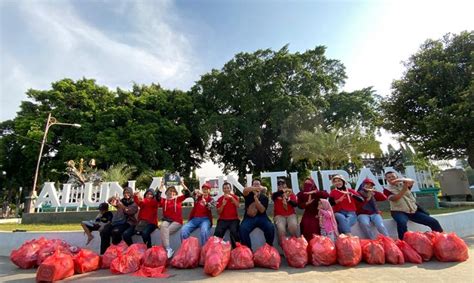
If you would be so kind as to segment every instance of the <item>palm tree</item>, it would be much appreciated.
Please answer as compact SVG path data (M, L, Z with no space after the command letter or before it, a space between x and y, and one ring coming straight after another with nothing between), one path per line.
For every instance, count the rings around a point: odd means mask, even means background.
M136 166L131 166L124 163L119 163L109 167L107 170L102 173L103 179L103 181L110 182L117 182L122 185L127 183L128 180L132 177L136 170Z

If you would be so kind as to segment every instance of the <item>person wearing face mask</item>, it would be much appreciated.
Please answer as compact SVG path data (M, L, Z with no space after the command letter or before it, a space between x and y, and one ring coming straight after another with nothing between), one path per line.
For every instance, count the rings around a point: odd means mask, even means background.
M138 206L133 200L133 190L129 187L125 187L123 190L123 197L124 198L120 199L116 196L109 198L108 203L116 208L116 211L114 215L110 224L105 227L100 233L101 237L101 242L100 253L103 254L107 249L110 245L110 240L112 237L112 244L117 245L122 239L122 235L124 231L128 229L128 228L137 224L137 220L135 215L138 211Z
M245 201L245 214L240 227L240 238L242 243L251 249L251 244L250 233L256 228L260 228L263 232L267 244L273 246L274 237L275 235L274 226L271 222L266 213L268 206L269 199L266 195L267 188L261 185L261 181L258 179L254 179L251 186L244 189L243 193Z
M356 209L357 211L356 202L363 202L363 198L354 190L346 187L347 181L340 175L335 175L332 179L332 183L334 188L329 195L329 201L333 207L334 214L337 221L339 233L351 235L351 227L357 222Z
M194 190L194 206L190 213L187 223L182 227L181 232L181 238L185 239L189 238L192 232L198 228L200 228L200 232L199 239L201 246L204 246L210 235L210 230L212 226L212 216L211 207L213 207L214 203L213 199L210 194L210 190L211 188L210 184L206 183L202 185L201 190Z
M416 223L428 226L432 231L443 232L442 227L436 219L432 217L417 204L411 189L414 183L414 180L402 178L399 178L395 172L389 171L384 174L388 184L388 187L384 189L384 194L387 196L390 203L390 208L392 217L397 224L397 230L399 239L403 239L405 232L407 232L407 222L410 220Z
M377 229L378 232L386 236L389 236L386 228L384 225L383 219L377 207L376 202L381 201L386 201L387 197L383 193L376 191L374 187L375 183L370 178L366 178L359 187L358 192L364 199L363 203L357 202L357 216L359 224L366 237L370 239L375 239L378 235L372 231L371 223L373 223Z
M223 238L227 230L229 230L230 238L233 249L236 247L236 242L240 242L239 231L239 225L240 221L238 215L239 202L239 198L232 191L231 184L226 181L223 185L223 191L224 195L220 197L217 201L217 211L219 216L215 230L214 235L218 237Z
M183 225L182 206L183 201L189 197L190 197L190 192L184 183L184 182L181 178L181 185L183 188L182 195L178 196L178 190L173 186L168 187L165 192L166 198L160 198L160 207L162 207L163 213L162 222L160 228L160 235L163 247L166 249L168 258L171 258L174 253L173 249L170 246L170 236L178 231ZM165 189L164 180L163 178L160 188L161 189ZM160 197L162 193L161 190L157 190L155 194Z
M274 221L277 229L278 239L280 243L284 237L286 237L287 229L291 237L292 236L297 237L297 224L298 226L297 218L294 207L298 206L297 205L297 200L296 196L291 189L287 187L285 179L277 179L278 190L272 194L272 200L274 203Z
M160 204L160 197L155 195L153 189L149 189L145 192L144 197L141 197L139 192L135 192L134 197L134 202L138 205L139 209L138 216L138 223L136 226L132 226L125 230L123 234L124 241L129 245L133 244L132 236L136 234L142 236L143 241L150 249L152 245L151 238L151 234L157 228L158 218L158 208Z

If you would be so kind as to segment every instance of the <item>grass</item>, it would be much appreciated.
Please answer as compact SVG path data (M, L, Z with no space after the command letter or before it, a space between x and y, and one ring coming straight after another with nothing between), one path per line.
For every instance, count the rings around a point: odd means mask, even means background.
M82 231L82 227L79 223L59 224L41 224L43 223L35 224L26 224L8 223L0 224L0 231L12 231L16 230L37 231L43 232L46 231ZM428 209L431 215L455 212L473 209L473 206L467 206L463 207L444 208L434 209ZM383 212L382 215L384 219L391 219L390 212ZM214 219L214 224L218 222Z

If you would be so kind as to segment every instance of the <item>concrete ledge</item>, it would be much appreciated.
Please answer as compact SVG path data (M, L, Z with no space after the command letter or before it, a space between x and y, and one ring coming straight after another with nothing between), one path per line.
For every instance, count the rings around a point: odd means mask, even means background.
M0 232L0 256L9 256L11 250L18 248L25 241L35 238L44 237L48 239L62 239L73 245L84 247L86 238L82 231L73 231L67 232L61 231L59 232ZM443 228L446 232L455 232L461 237L474 235L474 209L459 212L435 215L434 216L440 223ZM260 229L256 229L251 233L252 245L254 251L265 243L263 233ZM390 235L395 239L397 236L395 220L389 219L383 221ZM98 233L94 231L94 240L86 247L99 253L100 237ZM180 238L180 231L170 236L170 243L173 249L177 249L181 243ZM409 222L408 228L412 231L429 231L428 227L411 222ZM152 235L152 241L154 245L161 245L160 233L157 229ZM362 235L358 223L352 227L353 234L358 236ZM135 235L134 242L142 242L141 237ZM199 230L192 232L192 236L198 237ZM274 244L277 248L278 246L276 238ZM229 240L227 232L225 239Z

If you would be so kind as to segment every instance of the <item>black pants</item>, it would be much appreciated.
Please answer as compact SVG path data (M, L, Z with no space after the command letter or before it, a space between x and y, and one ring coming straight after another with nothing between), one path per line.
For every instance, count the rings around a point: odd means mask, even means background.
M123 233L123 238L124 240L129 246L133 244L132 237L133 235L137 234L142 236L143 241L147 246L147 248L152 248L151 235L156 229L158 227L154 224L152 224L148 223L142 232L137 232L135 228L137 227L135 226L131 226L126 230Z
M100 254L104 254L107 249L110 245L110 240L112 237L112 242L115 246L116 245L122 240L122 234L126 229L130 227L130 224L126 223L125 224L113 225L106 225L102 231L100 233L101 239Z
M218 220L217 223L215 230L214 235L218 237L223 238L227 230L229 230L230 238L232 246L234 249L236 246L236 242L240 242L239 231L239 226L240 222L237 218L236 220Z

